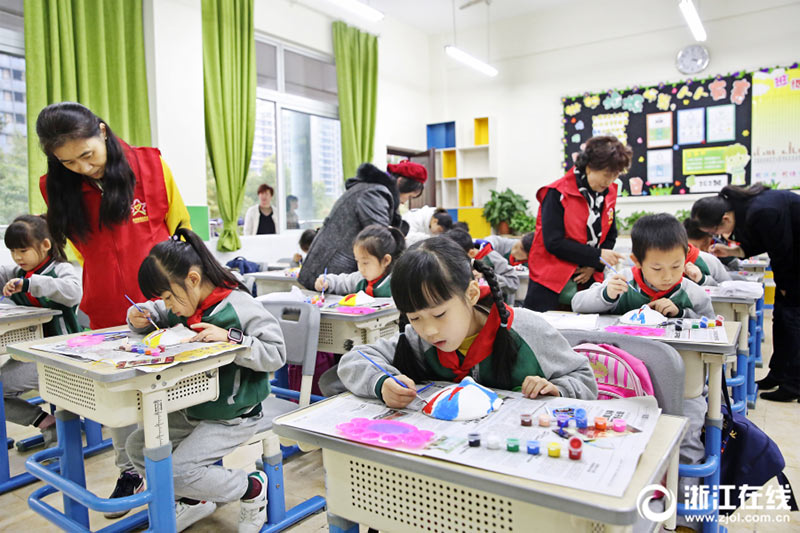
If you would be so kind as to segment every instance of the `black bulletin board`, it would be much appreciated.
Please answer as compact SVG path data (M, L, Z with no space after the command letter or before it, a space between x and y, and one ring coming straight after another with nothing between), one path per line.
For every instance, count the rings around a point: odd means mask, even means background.
M731 183L743 185L750 183L752 84L751 74L743 72L701 80L692 80L641 88L637 87L563 98L564 168L570 168L583 143L595 134L627 134L626 142L633 150L633 161L630 171L621 177L621 195L657 195L711 192ZM671 138L666 128L652 128L648 139L648 115L663 113L650 119L652 124L672 120ZM679 140L679 126L691 124L696 128L680 128L686 134ZM702 115L704 124L700 141L699 119ZM671 176L669 170L667 149L671 151ZM684 157L690 165L684 173ZM724 148L724 150L695 150L706 148ZM729 118L734 117L732 128Z

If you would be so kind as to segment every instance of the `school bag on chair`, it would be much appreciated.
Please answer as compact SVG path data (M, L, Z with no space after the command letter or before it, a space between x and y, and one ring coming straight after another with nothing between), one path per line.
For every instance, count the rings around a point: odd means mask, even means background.
M629 353L613 345L605 344L584 343L573 347L574 351L587 357L592 368L598 387L598 399L602 400L654 395L652 383L648 370L643 362Z

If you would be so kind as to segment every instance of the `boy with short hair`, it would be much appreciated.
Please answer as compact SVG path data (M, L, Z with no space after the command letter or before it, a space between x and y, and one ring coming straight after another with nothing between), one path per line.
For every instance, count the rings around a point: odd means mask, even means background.
M674 216L665 213L641 217L635 224L631 232L633 268L606 278L603 283L595 283L588 289L577 293L572 300L572 311L584 313L605 313L622 314L646 304L667 317L698 318L705 316L711 318L715 316L709 295L693 281L684 277L688 245L686 230Z

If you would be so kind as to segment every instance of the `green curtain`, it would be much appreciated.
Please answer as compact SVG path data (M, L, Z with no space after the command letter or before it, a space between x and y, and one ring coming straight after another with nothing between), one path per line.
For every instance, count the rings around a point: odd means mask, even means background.
M45 106L60 101L76 101L85 105L107 122L115 133L131 145L149 146L151 142L150 122L145 61L141 0L24 0L24 29L26 70L29 201L31 212L38 213L45 211L45 204L39 192L39 177L46 172L46 159L40 149L35 129L36 117Z
M205 119L206 142L217 188L217 200L223 224L217 247L221 251L234 251L241 247L237 231L239 215L242 207L245 184L251 157L255 129L256 73L253 9L253 0L202 0Z
M339 115L341 127L342 163L344 179L354 176L358 167L362 163L372 161L377 102L378 46L377 37L361 31L342 22L338 21L333 23L333 41L337 75Z

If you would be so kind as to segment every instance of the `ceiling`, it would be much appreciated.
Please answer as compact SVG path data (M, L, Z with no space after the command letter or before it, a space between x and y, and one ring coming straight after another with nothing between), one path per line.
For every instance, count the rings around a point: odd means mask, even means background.
M436 34L452 32L453 24L453 0L359 0L381 11L387 16L405 23L428 34ZM576 0L492 0L488 12L491 22L568 4ZM466 28L485 25L487 22L487 6L484 0L478 0L475 4L463 9L458 8L473 0L455 0L456 22L457 31Z

